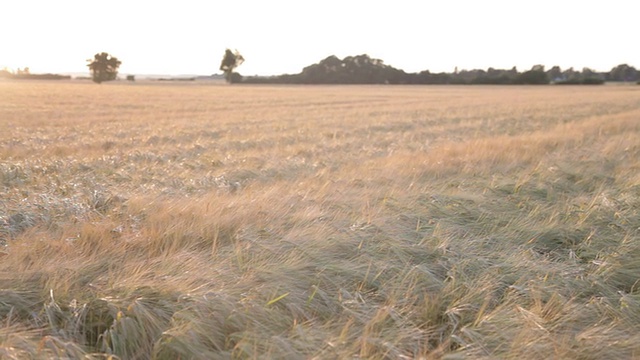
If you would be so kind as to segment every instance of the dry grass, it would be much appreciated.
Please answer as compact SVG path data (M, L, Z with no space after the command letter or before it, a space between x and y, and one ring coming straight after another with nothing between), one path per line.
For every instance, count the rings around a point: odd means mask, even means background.
M640 90L633 87L396 87L376 86L278 87L212 86L193 84L108 84L0 82L0 227L0 358L173 359L210 358L363 358L384 359L573 358L577 359L640 358Z

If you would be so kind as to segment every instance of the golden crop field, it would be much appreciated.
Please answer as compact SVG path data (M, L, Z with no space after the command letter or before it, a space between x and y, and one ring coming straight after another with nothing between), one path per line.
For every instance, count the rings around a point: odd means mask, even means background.
M228 86L207 84L42 82L0 82L0 359L82 358L87 359L208 359L243 358L317 359L490 359L623 359L640 358L640 86L563 87L335 86Z

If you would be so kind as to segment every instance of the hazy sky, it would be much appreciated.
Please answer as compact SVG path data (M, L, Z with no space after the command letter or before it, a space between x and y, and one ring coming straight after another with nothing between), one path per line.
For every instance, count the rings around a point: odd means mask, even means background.
M238 49L247 60L238 70L242 75L296 73L304 67L333 54L341 57L365 53L397 68L412 72L428 69L434 72L487 67L528 69L535 64L576 68L589 67L603 72L623 62L640 68L639 22L640 0L578 1L567 0L517 1L480 0L422 1L359 1L337 0L310 1L262 0L217 1L109 0L105 1L67 0L0 0L0 67L30 67L32 72L71 72L86 71L86 60L98 52L106 51L122 60L121 73L150 74L216 74L225 48Z

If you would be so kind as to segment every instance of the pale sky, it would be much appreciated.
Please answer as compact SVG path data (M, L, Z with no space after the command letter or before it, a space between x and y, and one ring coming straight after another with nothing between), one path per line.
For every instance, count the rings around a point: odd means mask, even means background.
M267 0L213 1L114 0L100 1L72 0L0 0L0 68L30 67L32 73L87 71L86 60L98 52L107 52L121 60L120 74L192 74L207 75L216 73L226 47L239 50L247 60L237 71L244 75L272 75L301 72L302 68L333 54L341 57L366 53L408 73L426 70L452 72L456 66L460 69L512 68L526 70L536 64L577 68L587 67L605 72L624 62L640 69L639 22L640 4L639 0L575 1L571 0L511 1L494 0L410 1L362 1L334 0L312 1Z

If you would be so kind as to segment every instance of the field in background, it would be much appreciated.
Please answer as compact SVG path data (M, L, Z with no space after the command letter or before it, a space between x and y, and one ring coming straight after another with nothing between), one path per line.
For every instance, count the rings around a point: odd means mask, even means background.
M640 87L625 86L577 87L420 87L364 86L262 87L185 84L0 82L0 358L115 358L127 359L254 358L370 358L409 359L456 358L595 359L640 357Z

